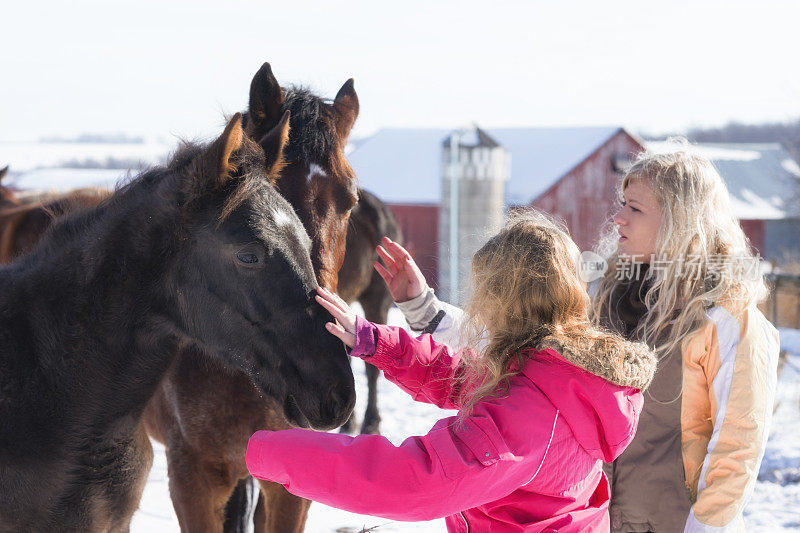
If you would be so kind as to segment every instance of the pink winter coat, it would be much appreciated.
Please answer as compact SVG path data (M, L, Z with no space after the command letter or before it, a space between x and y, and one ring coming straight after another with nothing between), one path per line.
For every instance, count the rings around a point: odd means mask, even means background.
M256 432L250 439L245 457L251 475L282 484L293 494L348 511L405 521L419 521L446 517L448 532L609 531L609 487L600 465L616 458L633 438L643 402L642 394L634 388L618 386L569 362L553 350L528 351L528 359L520 374L512 378L507 394L482 400L460 425L455 417L442 419L424 436L410 437L397 447L380 435L352 436L298 429ZM363 358L384 371L386 377L418 400L447 409L456 409L453 378L459 370L459 356L426 334L415 339L401 328L377 325L358 319L357 343L351 354Z

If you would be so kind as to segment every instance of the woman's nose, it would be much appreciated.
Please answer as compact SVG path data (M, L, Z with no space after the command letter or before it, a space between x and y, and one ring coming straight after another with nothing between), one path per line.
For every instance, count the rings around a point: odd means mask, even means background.
M626 225L627 221L622 214L622 212L621 211L616 213L613 217L613 219L614 223L620 226Z

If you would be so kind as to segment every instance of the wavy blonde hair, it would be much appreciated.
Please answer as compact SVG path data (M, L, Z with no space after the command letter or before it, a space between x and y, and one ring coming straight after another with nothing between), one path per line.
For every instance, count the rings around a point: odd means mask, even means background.
M695 153L685 139L670 139L666 153L642 152L621 181L617 200L623 201L622 193L633 180L645 180L653 192L662 210L661 222L648 274L651 282L643 298L647 310L633 332L633 337L643 341L662 357L687 340L692 332L704 325L708 307L722 304L735 315L740 315L750 304L760 302L768 293L763 277L758 269L758 259L751 251L748 240L732 212L729 193L720 175L709 160ZM629 259L619 256L617 227L613 224L599 242L598 251L608 259L608 269L600 280L592 302L592 317L596 324L608 319L613 305L612 294L622 281L615 278ZM656 340L674 319L674 325L666 342Z
M553 348L560 353L562 348L588 353L587 357L604 359L596 363L602 367L621 368L626 349L623 338L592 325L589 316L590 300L579 274L580 251L565 229L537 211L530 209L512 214L503 230L489 240L474 256L472 262L472 292L465 310L469 319L465 321L464 332L470 346L483 346L463 351L464 372L461 383L460 402L464 416L482 399L491 395L502 395L507 391L509 378L520 372L526 356L523 350Z

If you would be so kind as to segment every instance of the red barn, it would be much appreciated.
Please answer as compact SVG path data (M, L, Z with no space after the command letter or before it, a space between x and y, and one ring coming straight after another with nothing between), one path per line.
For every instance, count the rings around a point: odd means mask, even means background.
M423 273L433 288L437 289L438 273L438 249L436 240L430 236L438 236L439 213L440 209L438 204L414 204L390 203L389 205L397 218L403 235L404 244L414 258Z
M511 153L511 172L506 187L506 205L531 205L564 219L581 249L589 249L594 243L600 226L610 213L613 197L613 189L626 163L644 147L621 127L513 128L483 130L486 134ZM375 193L392 207L401 225L406 242L433 287L438 282L438 229L443 165L449 162L443 160L442 141L450 136L451 130L414 129L386 129L354 144L349 159L359 178L361 186Z

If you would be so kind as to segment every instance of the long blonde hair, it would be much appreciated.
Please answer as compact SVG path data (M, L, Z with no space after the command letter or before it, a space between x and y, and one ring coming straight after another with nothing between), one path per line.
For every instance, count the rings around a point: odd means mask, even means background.
M462 355L465 365L460 401L463 413L467 413L483 398L504 392L500 386L520 371L524 363L526 349L560 348L566 345L573 349L589 353L588 357L605 359L598 366L620 368L625 354L625 340L591 324L589 316L590 300L578 272L579 249L564 229L542 214L532 209L512 214L505 228L487 242L474 256L472 262L472 293L465 310L468 317L464 332L470 340L467 345L484 347L465 350Z
M666 153L642 152L623 178L618 191L618 199L622 202L622 193L633 180L645 180L653 192L662 210L661 222L648 273L650 283L642 299L647 310L633 332L633 337L643 341L661 356L668 354L706 321L706 310L713 305L723 305L738 316L748 305L766 298L767 288L747 239L732 211L729 194L722 178L709 160L693 152L688 142L682 139L671 139ZM598 251L607 257L608 267L595 292L592 304L592 317L595 323L605 323L614 304L612 295L623 280L617 279L630 260L619 255L617 227L613 226L601 240ZM656 341L674 319L667 342Z

